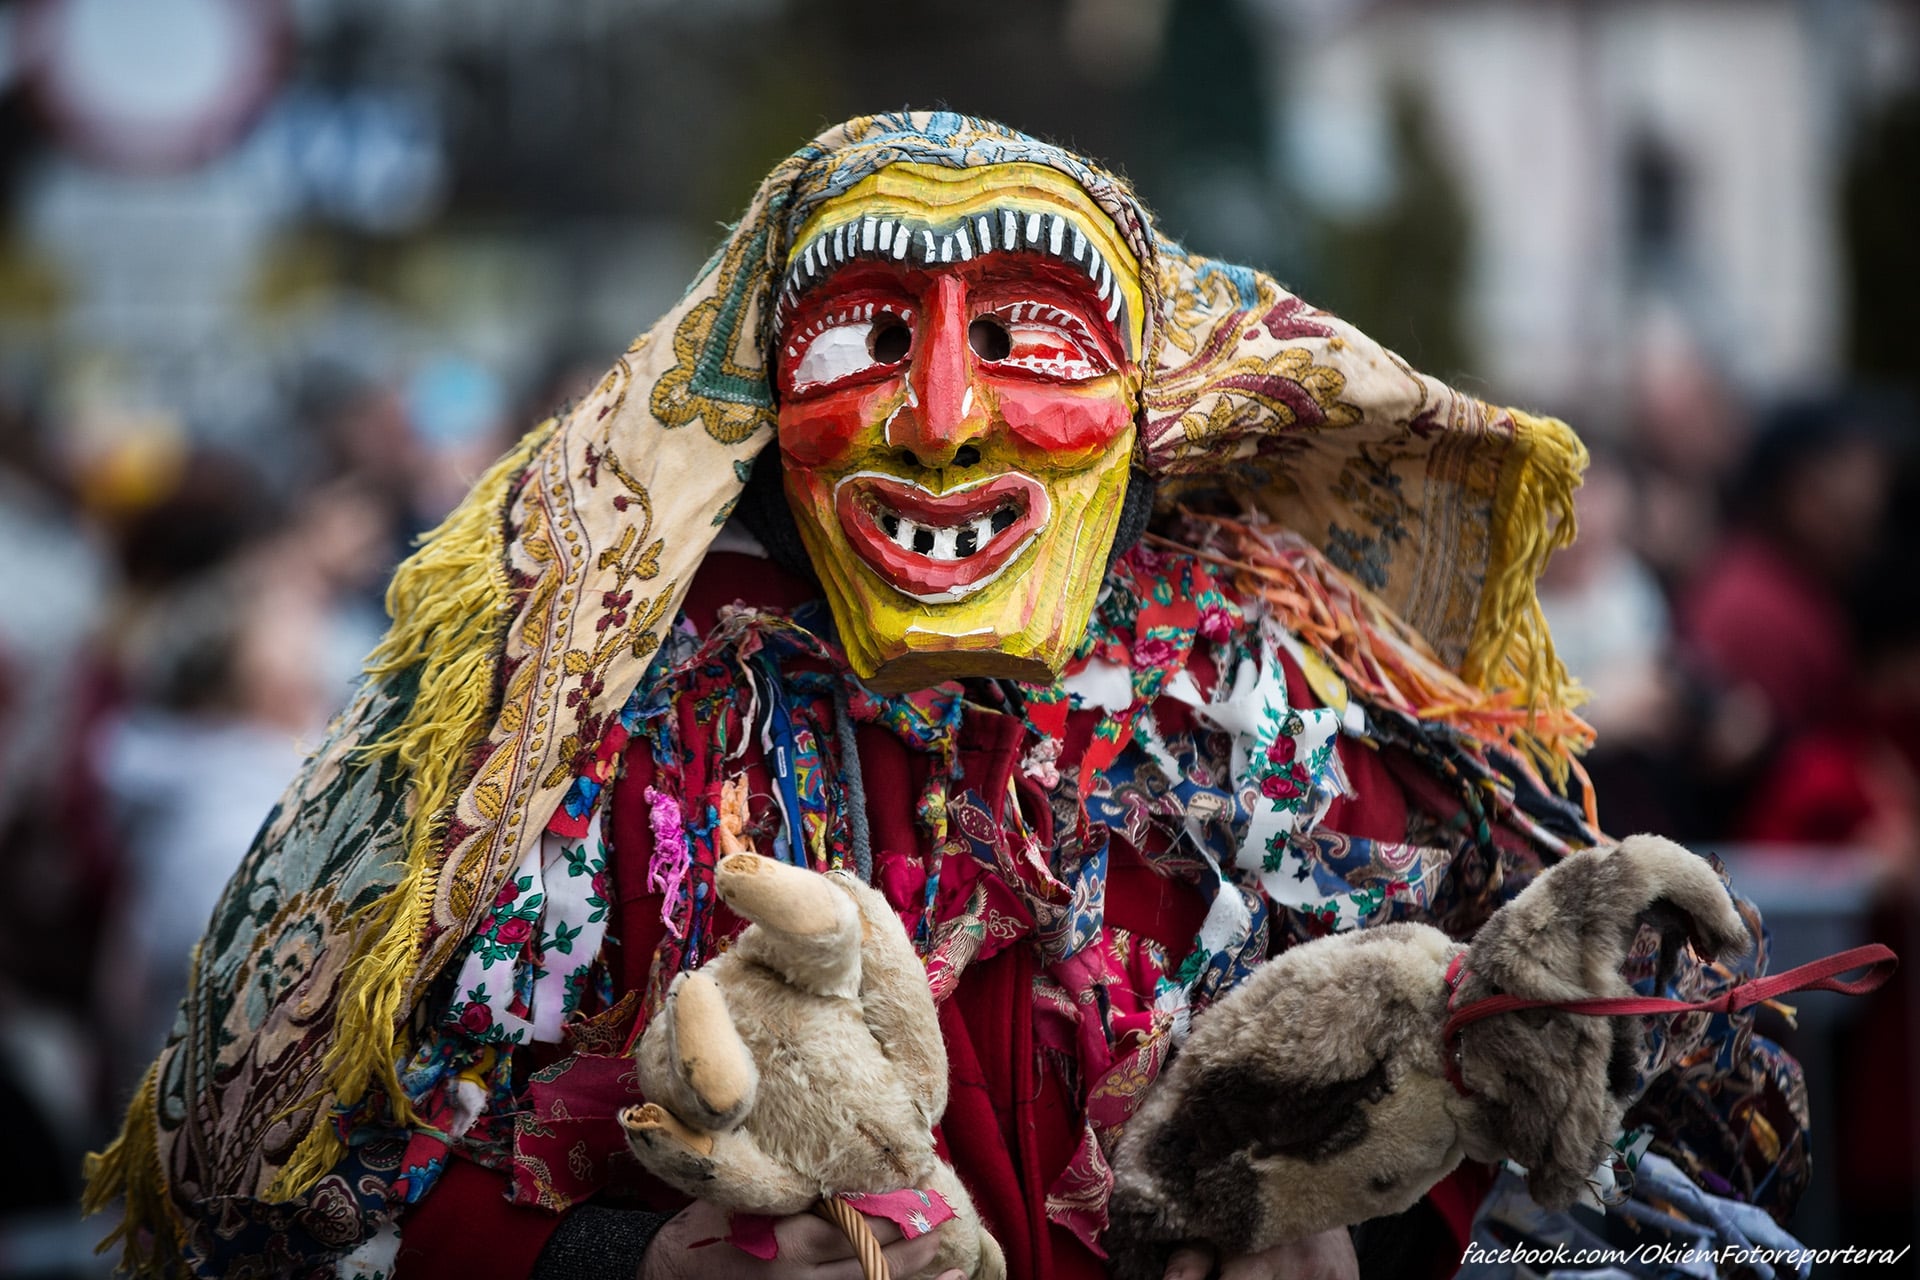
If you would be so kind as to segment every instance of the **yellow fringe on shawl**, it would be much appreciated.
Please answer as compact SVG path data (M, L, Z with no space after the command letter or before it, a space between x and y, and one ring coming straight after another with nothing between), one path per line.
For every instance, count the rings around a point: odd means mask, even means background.
M391 758L408 778L410 807L405 874L400 883L362 913L355 926L355 952L342 979L338 1023L322 1070L336 1106L357 1103L377 1078L401 1124L415 1118L398 1079L399 1033L434 894L448 815L467 777L469 759L491 722L509 591L504 562L505 510L510 486L554 431L552 419L531 431L490 469L441 525L422 537L420 548L397 568L385 600L394 624L366 662L369 677L385 681L417 670L418 690L400 726L362 749L369 764ZM344 1147L324 1109L263 1198L283 1203L305 1192L344 1156Z
M186 1274L181 1264L181 1231L166 1191L166 1177L159 1160L157 1134L157 1077L159 1062L150 1065L132 1101L121 1133L103 1152L87 1154L83 1166L84 1188L81 1204L83 1216L100 1212L122 1197L125 1201L123 1219L96 1247L96 1253L104 1253L118 1241L121 1245L120 1269L136 1276L171 1277Z
M1477 686L1491 691L1518 690L1523 704L1535 713L1566 711L1584 698L1559 660L1537 594L1537 583L1552 553L1572 543L1577 531L1573 497L1590 458L1586 449L1565 422L1508 409L1514 424L1514 453L1504 465L1496 497L1488 563L1476 625L1459 674Z
M1572 497L1588 458L1585 449L1564 423L1514 412L1516 450L1500 476L1488 568L1471 646L1459 671L1450 670L1419 635L1381 600L1337 568L1307 541L1281 527L1188 512L1185 525L1197 546L1149 534L1146 540L1196 555L1235 570L1242 588L1266 600L1284 625L1320 650L1350 686L1420 719L1445 721L1472 738L1513 748L1525 766L1540 768L1560 786L1579 768L1575 754L1592 744L1592 730L1572 711L1586 696L1560 663L1536 595L1536 582L1552 552L1570 543L1576 531Z

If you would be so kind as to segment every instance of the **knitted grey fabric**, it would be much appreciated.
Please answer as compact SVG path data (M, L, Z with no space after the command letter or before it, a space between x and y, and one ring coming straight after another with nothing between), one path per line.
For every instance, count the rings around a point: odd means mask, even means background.
M846 780L847 799L846 806L853 847L852 851L858 876L863 883L871 884L873 876L871 841L863 774L857 746L856 730L851 717L848 698L844 685L836 683L834 690L835 728L839 738Z
M672 1215L638 1210L613 1209L586 1202L571 1209L548 1241L535 1264L530 1280L635 1280L643 1256L652 1239Z

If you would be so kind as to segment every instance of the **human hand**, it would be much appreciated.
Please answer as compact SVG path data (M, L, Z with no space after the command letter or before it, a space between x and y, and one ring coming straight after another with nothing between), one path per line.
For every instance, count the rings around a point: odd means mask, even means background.
M1222 1260L1219 1280L1359 1280L1358 1260L1349 1234L1345 1228L1337 1228L1256 1253L1233 1255ZM1210 1248L1189 1246L1177 1250L1170 1260L1162 1280L1206 1280L1213 1271L1215 1256Z
M705 1201L695 1201L660 1228L642 1259L636 1280L701 1280L736 1277L740 1280L862 1280L862 1272L851 1242L836 1226L809 1213L777 1219L774 1230L778 1256L762 1261L724 1242L729 1232L728 1211ZM940 1228L907 1241L896 1225L885 1218L867 1216L867 1222L897 1278L910 1276L930 1264L940 1244ZM962 1272L954 1270L942 1274L937 1280L966 1280ZM696 1248L700 1241L715 1241Z

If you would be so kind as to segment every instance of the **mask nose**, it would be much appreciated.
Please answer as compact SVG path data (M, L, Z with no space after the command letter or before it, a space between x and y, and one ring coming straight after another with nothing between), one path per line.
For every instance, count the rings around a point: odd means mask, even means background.
M891 445L911 455L922 466L931 469L972 465L981 457L975 442L990 429L989 415L974 386L965 287L960 279L948 276L936 280L926 303L926 336L909 367L909 400L894 418L889 434Z

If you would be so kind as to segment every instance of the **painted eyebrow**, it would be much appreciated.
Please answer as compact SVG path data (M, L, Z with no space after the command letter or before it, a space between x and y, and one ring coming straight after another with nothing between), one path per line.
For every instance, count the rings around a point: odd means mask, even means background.
M923 266L964 261L985 255L1026 254L1062 262L1086 276L1108 321L1124 333L1132 319L1112 267L1085 233L1063 214L1007 207L990 208L939 224L871 214L817 233L800 247L780 284L775 310L775 332L780 332L797 303L840 269L858 262L893 262Z

